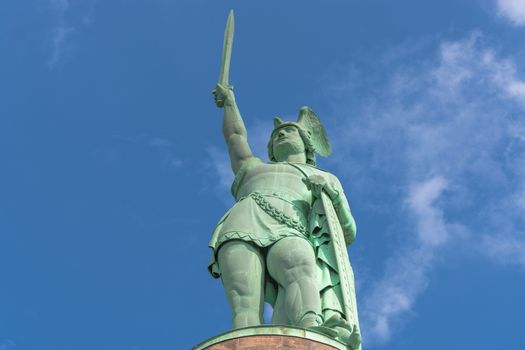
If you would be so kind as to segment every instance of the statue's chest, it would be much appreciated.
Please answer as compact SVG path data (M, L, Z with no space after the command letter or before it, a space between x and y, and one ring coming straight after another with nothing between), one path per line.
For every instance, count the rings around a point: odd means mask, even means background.
M262 164L254 167L248 170L239 189L239 198L255 191L264 191L268 190L285 193L292 196L294 198L311 202L311 193L304 182L305 174L295 167L286 163L272 163L268 164Z

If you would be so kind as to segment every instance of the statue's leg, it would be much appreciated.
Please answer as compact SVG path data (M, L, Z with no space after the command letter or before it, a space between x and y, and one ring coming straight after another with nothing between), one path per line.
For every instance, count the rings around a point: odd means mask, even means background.
M272 324L285 325L292 323L288 318L285 309L285 302L286 296L285 298L286 293L283 287L279 287L275 303L273 307Z
M218 257L219 266L221 270L222 280L232 311L233 324L233 328L239 328L259 325L263 323L264 283L264 260L258 248L252 244L239 240L232 240L224 244L219 248Z
M318 326L322 323L321 312L321 303L316 278L316 264L314 252L312 246L304 239L297 237L286 237L275 243L269 250L267 257L267 265L270 276L276 280L285 290L285 298L284 303L286 315L293 325L304 327Z

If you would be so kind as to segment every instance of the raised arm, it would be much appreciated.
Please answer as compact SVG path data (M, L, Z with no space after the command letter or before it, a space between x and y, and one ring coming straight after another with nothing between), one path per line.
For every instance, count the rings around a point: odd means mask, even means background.
M220 108L224 108L224 112L222 128L225 141L228 147L232 170L236 175L243 163L243 162L253 156L251 149L247 141L247 132L238 108L236 104L234 95L231 89L220 84L219 83L213 91L215 98L216 105ZM217 103L217 101L221 101L221 103Z

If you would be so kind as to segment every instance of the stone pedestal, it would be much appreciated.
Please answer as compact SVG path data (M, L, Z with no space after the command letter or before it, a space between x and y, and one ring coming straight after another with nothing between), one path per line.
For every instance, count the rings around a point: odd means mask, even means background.
M279 326L259 326L234 330L211 338L194 347L193 350L348 350L345 345L320 333L298 328Z

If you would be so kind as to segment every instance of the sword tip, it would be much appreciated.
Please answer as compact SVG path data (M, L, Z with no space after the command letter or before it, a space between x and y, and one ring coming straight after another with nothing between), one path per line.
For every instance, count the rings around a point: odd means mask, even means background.
M231 9L228 16L227 21L226 27L227 27L226 31L231 31L233 34L234 26L234 13L233 9Z

